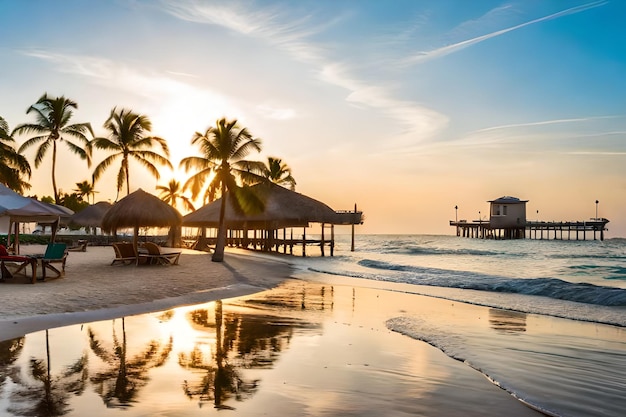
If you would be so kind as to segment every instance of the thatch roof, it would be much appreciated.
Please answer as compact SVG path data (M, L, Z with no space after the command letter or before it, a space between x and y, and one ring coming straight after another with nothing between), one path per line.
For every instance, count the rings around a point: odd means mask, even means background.
M81 226L96 227L101 227L103 218L112 206L111 203L105 201L101 201L85 208L79 212L75 213L70 219L70 223Z
M114 232L119 229L128 228L136 229L140 227L168 227L180 225L182 217L177 210L157 197L140 189L128 195L113 205L103 217L101 226L105 232Z
M235 210L231 200L231 193L226 193L226 202L225 223L228 228L236 229L245 227L249 229L282 228L287 227L306 226L310 223L318 223L339 224L338 214L324 203L299 193L274 184L260 184L251 188L265 204L264 210L257 214L248 214L240 213ZM219 199L183 217L183 226L218 228L221 199Z

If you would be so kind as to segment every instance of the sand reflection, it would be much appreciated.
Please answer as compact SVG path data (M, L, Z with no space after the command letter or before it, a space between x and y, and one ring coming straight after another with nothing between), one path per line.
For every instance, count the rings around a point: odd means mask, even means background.
M518 333L522 333L526 331L526 323L527 315L524 313L491 308L493 309L489 309L489 321L492 328L497 331L503 333L509 333L513 334Z

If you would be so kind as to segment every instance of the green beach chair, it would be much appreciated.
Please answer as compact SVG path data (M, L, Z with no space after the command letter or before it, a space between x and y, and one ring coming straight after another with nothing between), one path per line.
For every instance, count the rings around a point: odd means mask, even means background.
M47 279L46 278L46 269L49 269L53 271L57 274L54 278L62 277L65 273L65 269L66 261L68 255L66 243L49 243L45 253L41 259L43 280ZM61 270L57 269L53 264L57 264L57 263L61 264Z

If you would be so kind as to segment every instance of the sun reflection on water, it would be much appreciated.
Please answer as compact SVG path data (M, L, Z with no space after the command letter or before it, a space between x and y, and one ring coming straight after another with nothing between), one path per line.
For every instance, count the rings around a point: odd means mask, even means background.
M320 305L318 292L309 294L299 286L287 287L268 297L261 293L255 297L212 302L200 305L182 307L156 313L121 318L47 330L4 342L0 346L0 409L13 416L28 415L53 416L98 414L100 410L117 408L129 411L128 415L143 415L150 410L174 409L177 415L194 415L199 408L232 409L238 403L254 396L263 374L254 370L270 369L284 350L288 349L293 333L299 328L312 330L319 325L289 315L289 311ZM189 410L190 403L196 405Z

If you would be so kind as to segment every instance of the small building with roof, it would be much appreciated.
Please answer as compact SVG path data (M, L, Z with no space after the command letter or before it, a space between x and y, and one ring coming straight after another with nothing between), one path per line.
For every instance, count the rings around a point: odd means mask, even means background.
M519 198L510 196L504 196L497 199L489 201L490 205L490 219L489 223L492 229L506 229L523 228L526 224L526 204L529 200L520 200Z

